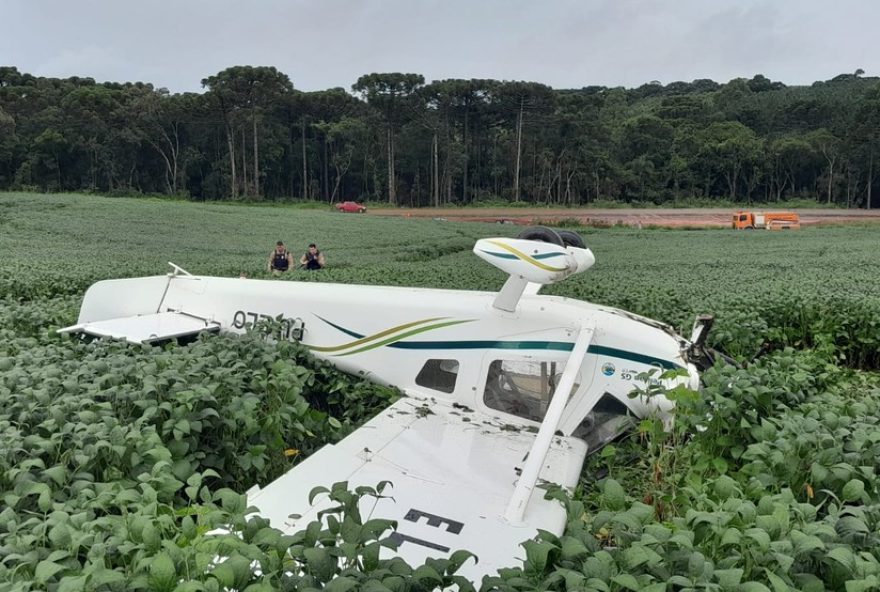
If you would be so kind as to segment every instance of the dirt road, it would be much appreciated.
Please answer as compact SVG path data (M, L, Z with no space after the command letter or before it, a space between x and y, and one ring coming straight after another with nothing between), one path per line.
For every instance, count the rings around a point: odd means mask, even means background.
M522 208L423 208L401 209L390 208L386 209L372 209L368 213L372 215L429 218L440 218L449 220L497 223L501 222L524 225L549 224L563 220L576 220L586 225L609 225L620 224L632 226L691 227L730 227L733 210L728 208L706 209L576 209ZM803 225L852 223L857 222L880 222L880 210L795 209L782 211L797 211ZM774 211L771 207L764 211Z

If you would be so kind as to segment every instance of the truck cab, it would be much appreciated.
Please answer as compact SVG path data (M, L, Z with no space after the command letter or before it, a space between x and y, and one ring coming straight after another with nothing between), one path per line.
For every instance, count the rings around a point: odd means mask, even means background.
M736 212L733 216L732 229L751 229L755 228L754 214L750 212Z

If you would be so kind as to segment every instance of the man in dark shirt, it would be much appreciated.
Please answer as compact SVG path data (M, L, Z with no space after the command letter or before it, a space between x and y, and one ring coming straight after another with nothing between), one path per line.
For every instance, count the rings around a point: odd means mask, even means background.
M276 244L275 249L270 253L268 263L268 271L278 273L288 271L293 265L292 256L286 248L283 242L279 240Z
M325 267L325 260L323 255L317 248L315 243L311 243L308 248L308 251L301 257L300 262L301 266L308 270L317 270Z

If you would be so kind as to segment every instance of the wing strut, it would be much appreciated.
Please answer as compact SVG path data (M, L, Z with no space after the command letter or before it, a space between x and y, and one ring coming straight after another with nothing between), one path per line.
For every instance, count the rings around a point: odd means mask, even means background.
M522 471L504 516L507 521L515 523L521 522L532 493L536 485L546 457L568 401L568 396L578 375L594 333L594 327L581 326L574 346L551 401Z

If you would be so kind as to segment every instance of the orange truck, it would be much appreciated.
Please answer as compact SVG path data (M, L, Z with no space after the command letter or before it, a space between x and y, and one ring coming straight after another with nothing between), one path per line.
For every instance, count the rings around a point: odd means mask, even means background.
M794 212L757 212L741 211L734 214L732 226L735 229L763 229L774 230L797 229L801 228L798 214Z

